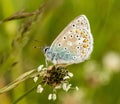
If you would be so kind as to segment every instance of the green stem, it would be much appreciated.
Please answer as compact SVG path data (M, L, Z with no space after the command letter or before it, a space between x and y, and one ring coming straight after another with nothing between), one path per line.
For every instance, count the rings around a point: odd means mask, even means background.
M12 103L12 104L16 104L20 101L30 93L36 89L38 85L38 84L26 92L21 96Z

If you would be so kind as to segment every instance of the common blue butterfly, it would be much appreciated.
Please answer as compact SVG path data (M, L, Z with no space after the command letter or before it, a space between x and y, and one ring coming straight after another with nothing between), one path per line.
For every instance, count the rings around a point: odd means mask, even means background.
M64 64L68 65L72 64L76 64L88 59L93 49L93 39L90 28L89 22L86 16L85 15L81 15L77 17L66 26L64 30L60 33L56 39L55 39L50 47L45 47L44 49L44 53L47 61L51 61L54 65L59 64Z

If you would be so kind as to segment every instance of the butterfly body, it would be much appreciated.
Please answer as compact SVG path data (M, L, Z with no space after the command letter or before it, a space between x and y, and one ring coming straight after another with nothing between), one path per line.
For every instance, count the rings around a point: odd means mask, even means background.
M81 15L76 18L67 26L66 27L58 36L53 42L51 46L43 49L46 51L44 51L45 55L47 61L50 61L55 64L76 64L88 59L93 49L93 38L90 30L90 26L88 20L85 15Z

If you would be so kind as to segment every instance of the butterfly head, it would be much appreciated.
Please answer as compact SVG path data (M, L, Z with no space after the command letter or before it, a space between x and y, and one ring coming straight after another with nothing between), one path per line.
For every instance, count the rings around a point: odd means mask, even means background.
M46 60L51 61L52 56L52 52L50 51L50 47L45 47L43 50L44 54L46 58Z

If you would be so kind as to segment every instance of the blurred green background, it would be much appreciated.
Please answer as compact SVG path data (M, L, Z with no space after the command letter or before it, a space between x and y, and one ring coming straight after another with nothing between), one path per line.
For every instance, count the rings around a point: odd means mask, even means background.
M94 38L94 49L90 59L80 64L72 65L68 67L69 71L73 73L74 77L69 81L74 86L79 86L80 90L76 92L72 90L67 93L61 90L57 92L57 100L53 102L48 100L48 94L53 91L49 88L45 88L43 93L39 94L34 91L22 99L18 104L120 104L120 0L102 0L98 1L94 0L45 0L47 1L41 0L0 0L0 20L1 20L12 15L16 12L21 10L25 10L26 12L30 12L34 11L40 7L43 3L46 4L45 9L41 14L36 21L34 21L27 32L23 34L20 33L24 28L26 21L31 20L36 17L28 17L24 19L15 20L7 22L0 24L0 88L1 88L16 79L17 77L25 72L37 67L38 66L45 63L45 59L42 50L44 46L49 46L58 35L65 27L70 21L79 15L85 14L89 20L91 28L92 33ZM29 79L18 86L14 89L4 94L0 94L0 104L10 104L35 85L33 79ZM34 46L38 46L42 48L33 48Z

